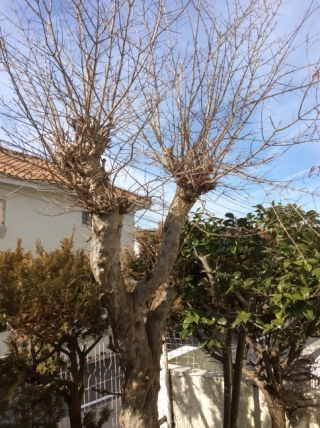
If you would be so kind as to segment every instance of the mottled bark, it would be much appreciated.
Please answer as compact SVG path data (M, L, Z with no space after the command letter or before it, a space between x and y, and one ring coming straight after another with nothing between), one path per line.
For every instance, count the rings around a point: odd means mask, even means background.
M122 275L120 263L120 243L123 215L119 206L106 214L93 215L92 222L91 266L96 279L105 292L105 304L109 315L110 323L113 333L113 346L119 357L123 374L121 423L124 428L149 428L158 427L157 398L158 400L160 369L160 359L162 347L162 335L166 318L176 294L172 285L168 280L178 255L180 233L194 200L188 200L183 189L178 188L163 229L162 245L157 263L152 271L136 286L132 292L127 291Z
M272 394L272 397L265 388L262 391L264 394L265 399L267 404L269 413L271 418L272 428L286 428L286 411L283 403L281 399L276 396L276 394Z
M272 428L286 428L286 411L285 404L282 399L283 395L284 389L282 385L273 385L265 380L260 380L257 374L251 371L244 368L243 373L253 381L263 394L267 405L271 420Z

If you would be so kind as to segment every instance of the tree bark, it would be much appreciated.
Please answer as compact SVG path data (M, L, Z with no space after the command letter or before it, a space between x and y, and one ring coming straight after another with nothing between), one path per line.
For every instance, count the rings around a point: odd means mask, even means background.
M167 281L179 253L179 239L181 230L194 201L187 198L184 189L178 188L163 229L162 243L158 260L153 270L130 292L127 289L121 272L120 257L121 250L120 243L123 215L121 207L116 207L111 211L105 214L92 215L91 265L94 276L105 292L105 304L108 314L113 335L113 348L118 354L123 375L122 388L122 407L120 422L124 428L158 428L158 418L157 403L160 386L160 359L162 348L162 335L166 319L176 294L172 285Z
M232 358L231 351L232 337L232 333L230 329L228 329L226 334L226 338L225 343L222 350L223 356L223 364L224 386L224 409L223 424L223 428L230 428L231 416L232 392L233 385L232 378Z
M283 386L269 383L265 380L259 379L258 375L252 371L248 370L245 367L242 372L251 379L263 394L267 405L271 420L272 428L286 428L286 409L283 401L281 398L283 394Z
M77 388L75 388L74 391L70 391L70 394L66 401L68 407L70 426L72 428L81 428L82 426L81 405L82 397L80 397L78 393Z
M239 409L239 405L241 390L242 371L246 341L246 331L244 327L240 327L239 332L237 346L236 358L233 371L233 377L232 400L232 408L230 424L230 428L237 428L237 422Z
M124 375L126 386L122 399L122 409L120 417L120 422L124 428L158 428L158 408L157 410L158 395L160 388L159 375L160 377L160 370L159 366L155 367L151 365L145 365L145 369L134 373L136 374L125 372ZM137 355L137 362L136 366L140 366L144 361L143 355Z
M145 315L145 320L141 320L141 313L136 313L133 328L127 338L131 338L130 346L120 356L121 365L124 373L122 389L123 390L122 403L122 409L120 421L124 428L159 428L157 407L158 395L160 388L160 360L162 349L162 336L166 318L172 303L175 299L176 293L172 287L168 285L163 285L158 291L151 302L149 312ZM135 348L134 352L127 351Z
M71 428L81 428L82 424L81 405L84 392L84 379L85 355L84 353L81 355L79 346L76 338L69 341L69 348L70 370L72 383L69 387L69 395L67 401L69 416L70 424Z
M286 428L286 413L285 408L281 400L275 397L271 397L270 394L263 390L264 395L265 397L269 412L271 418L272 428Z

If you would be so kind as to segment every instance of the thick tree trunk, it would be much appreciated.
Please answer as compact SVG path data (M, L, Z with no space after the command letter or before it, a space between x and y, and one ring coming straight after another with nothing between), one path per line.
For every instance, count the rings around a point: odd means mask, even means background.
M126 387L124 395L122 397L122 409L120 418L120 422L124 428L158 428L158 412L157 405L160 386L159 378L160 374L158 368L154 368L148 367L146 371L148 374L140 372L137 376L130 376L130 380L126 382ZM127 377L125 373L124 375L125 379Z
M286 428L286 410L280 398L276 397L277 394L275 394L271 395L266 389L262 389L268 408L269 413L271 418L272 428Z
M272 400L272 401L269 406L269 404L268 403L268 408L270 415L272 424L272 428L286 428L286 424L285 409L283 405L279 402L276 400Z
M267 405L271 420L272 428L286 428L286 409L281 397L283 393L283 385L276 385L268 383L266 380L260 380L257 374L251 371L244 368L243 370L244 374L250 378L255 384L263 394Z
M123 372L122 399L122 408L120 422L124 428L159 428L157 404L160 387L160 360L162 349L162 338L166 316L176 295L172 287L162 286L153 299L150 305L150 310L143 319L139 311L135 316L132 326L123 340L126 340L126 346L120 354L120 359ZM122 342L118 335L119 331L115 325L114 330L115 339L118 344L117 349Z
M154 331L154 321L153 316L147 319L145 323L137 316L134 321L132 327L126 337L119 338L118 330L115 326L114 333L116 348L119 350L122 340L126 341L126 346L119 355L123 374L122 391L122 409L120 418L120 422L124 428L158 428L158 412L157 407L158 395L160 388L160 360L162 349L162 334L164 325L164 321L158 319L157 331Z
M123 214L121 207L116 207L111 211L105 214L94 214L92 218L91 263L93 274L105 292L105 303L108 314L113 335L113 348L118 354L123 374L122 391L122 410L120 420L123 428L158 428L157 398L160 387L159 379L160 371L160 359L162 347L162 335L166 318L176 294L172 285L167 282L179 251L179 243L180 233L194 201L187 199L184 189L178 189L163 228L162 244L158 260L154 268L135 288L131 293L127 289L121 272L120 257L121 249L120 245Z

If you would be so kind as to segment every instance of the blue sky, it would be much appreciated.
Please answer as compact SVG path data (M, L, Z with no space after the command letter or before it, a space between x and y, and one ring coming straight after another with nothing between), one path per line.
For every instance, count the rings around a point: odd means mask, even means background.
M274 182L275 185L248 183L244 191L238 191L217 186L217 189L205 197L195 205L194 210L200 208L221 217L229 211L241 216L252 210L253 206L259 203L269 204L273 201L285 203L296 203L306 210L315 209L320 212L320 170L316 169L310 176L311 169L320 163L320 133L315 132L314 141L297 146L292 147L272 164L264 167L266 178ZM320 62L320 47L319 34L320 12L318 9L299 36L297 52L293 60L296 65L310 62L316 64ZM312 2L292 0L283 3L280 8L278 19L279 25L276 32L280 35L293 30ZM292 114L292 106L296 101L292 96L283 97L283 101L277 105L273 105L273 112L276 107L276 115L284 120ZM162 219L161 215L146 213L139 221L140 227L153 227L158 219ZM311 95L317 103L320 98L320 82L313 85ZM168 184L161 189L167 196L168 203L174 191L174 185ZM315 65L301 71L307 80L318 69ZM297 128L292 128L288 133L288 137L295 134ZM307 34L310 39L310 44L306 43ZM154 206L161 211L161 204ZM231 179L231 185L237 182ZM287 183L287 189L282 187ZM220 7L223 2L219 2Z
M260 174L270 181L274 181L274 186L267 183L248 183L243 190L236 190L242 187L242 182L235 178L231 178L217 186L215 190L196 204L195 209L200 207L220 217L230 210L240 217L250 210L252 206L258 203L283 202L295 202L307 209L316 209L320 211L319 187L320 179L317 169L313 175L309 177L309 171L320 163L319 135L315 132L313 142L293 147L271 164L260 167ZM141 218L137 217L137 224L143 227L154 227L158 221L162 219L174 192L174 185L169 179L163 183L156 179L160 172L156 166L151 167L142 163L138 168L132 166L118 176L115 183L131 190L138 189L137 183L145 183L148 188L155 190L153 211L141 214ZM317 35L320 19L319 9L310 20L296 41L297 49L291 58L293 65L302 69L294 75L303 80L308 81L317 70L317 64L320 60L320 43ZM283 3L279 10L278 21L279 25L273 34L275 38L293 30L312 2L311 1L291 0ZM299 100L297 96L289 95L282 97L281 102L274 103L270 102L270 108L277 119L285 122L290 119L294 107ZM320 95L320 83L315 82L309 92L310 102L316 102ZM6 76L0 72L0 91L2 96L10 98L10 92L6 86ZM10 0L1 0L1 13L10 15ZM218 1L215 8L225 14L225 5L224 1ZM290 139L290 134L294 135L298 129L293 127L287 133L286 137ZM6 21L2 18L0 24L8 29ZM5 135L2 131L0 138L5 139ZM309 44L305 43L308 34ZM282 188L288 183L287 189ZM2 117L2 126L4 122Z

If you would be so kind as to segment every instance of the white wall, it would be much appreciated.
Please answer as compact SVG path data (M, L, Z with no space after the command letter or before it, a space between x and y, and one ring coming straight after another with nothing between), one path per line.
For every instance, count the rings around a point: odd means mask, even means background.
M74 249L83 248L89 251L91 242L87 240L90 236L90 227L82 224L82 212L80 208L75 206L71 198L68 199L63 193L49 191L41 187L37 187L21 182L19 186L16 185L17 181L12 179L2 178L0 181L0 198L4 197L6 201L5 223L5 227L0 225L0 251L16 247L18 238L22 238L22 247L26 250L35 250L35 241L40 240L45 250L50 251L60 246L61 240L70 235L75 226L74 243ZM134 213L132 212L125 216L123 224L122 243L122 249L126 246L133 248L134 220ZM7 348L4 342L7 336L7 331L0 334L0 357L3 356Z
M0 332L0 357L3 357L7 351L7 346L5 342L7 338L8 332L6 331L2 332Z
M212 372L195 369L179 368L170 371L173 396L173 401L175 428L201 428L222 427L223 423L223 377ZM263 401L258 389L248 384L242 384L238 423L239 427L252 428L271 428L270 419L267 408Z
M202 428L223 427L223 376L210 371L180 367L170 370L173 400L173 408L175 428ZM249 382L242 382L241 389L238 423L238 428L271 428L271 422L267 407L264 401L263 395L256 386L254 386ZM301 412L297 412L295 416L295 422L289 427L296 428L319 428L320 416L320 396L314 391L307 394L305 402L306 406Z
M81 209L73 204L72 199L68 198L63 194L58 192L54 193L43 188L39 188L33 187L29 184L23 184L19 187L13 185L14 180L4 179L0 183L0 196L6 199L5 227L0 227L0 250L5 250L9 248L16 248L17 238L22 238L22 245L25 250L34 250L35 246L35 242L38 238L46 250L49 251L59 247L61 240L71 234L73 227L75 227L74 244L74 248L84 248L89 251L90 245L88 239L90 236L90 229L87 225L82 225L82 218ZM122 248L126 245L133 245L134 219L133 212L125 216L122 239Z

